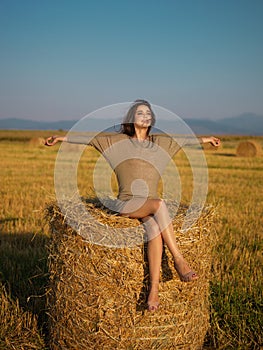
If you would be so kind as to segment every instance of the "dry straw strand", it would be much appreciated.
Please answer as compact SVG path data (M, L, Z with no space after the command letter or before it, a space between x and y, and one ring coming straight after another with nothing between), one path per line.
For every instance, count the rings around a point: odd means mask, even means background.
M64 215L56 204L50 204L46 211L51 228L52 236L49 252L50 283L48 297L50 344L51 349L135 349L201 349L205 335L209 327L209 279L211 263L211 254L215 240L213 225L214 210L210 207L204 210L194 227L186 233L179 233L186 209L181 207L173 224L182 252L201 277L193 283L182 283L173 268L173 262L169 250L165 249L162 265L162 276L160 290L161 308L155 313L149 313L146 308L148 277L148 268L144 244L128 248L112 248L85 241L67 222ZM101 221L100 227L107 224L107 227L130 227L134 230L139 221L117 216L107 211L96 200L87 202L86 208ZM73 204L66 203L67 215L78 220L78 209ZM86 230L90 224L86 221ZM138 234L144 234L138 230Z
M0 349L10 350L12 349L31 350L35 349L38 350L46 348L38 330L37 320L30 312L26 312L21 309L17 301L13 301L8 295L4 287L1 284L0 289Z
M250 141L243 141L238 144L236 151L237 156L242 157L253 157L260 156L262 152L262 150L261 145L257 142L253 140L248 140Z

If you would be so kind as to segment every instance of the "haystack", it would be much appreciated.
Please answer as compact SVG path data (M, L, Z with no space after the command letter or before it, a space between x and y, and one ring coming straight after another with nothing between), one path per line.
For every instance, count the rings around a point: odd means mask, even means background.
M236 152L237 156L244 157L255 157L261 155L262 151L261 145L257 142L253 140L249 140L251 141L243 141L238 144Z
M130 247L114 247L114 240L118 242L118 236L111 235L112 246L92 243L87 235L89 230L94 232L94 227L87 221L84 226L77 208L71 203L65 203L62 211L56 204L51 204L47 209L52 235L49 258L50 284L48 299L50 338L50 349L76 349L80 350L95 349L166 349L201 349L205 335L209 327L209 280L212 251L215 240L213 225L214 211L210 208L205 209L194 226L185 233L179 232L187 209L180 207L173 225L182 251L191 265L199 274L200 278L192 283L182 283L174 270L172 258L167 248L164 251L162 265L162 275L159 294L161 306L157 312L151 313L146 310L148 278L148 269L145 245L141 244ZM104 227L106 233L119 227L131 229L139 237L143 238L144 233L139 221L117 216L103 208L97 200L86 202L86 207L98 221L97 230ZM73 230L74 220L78 228Z
M45 142L45 139L40 137L34 137L36 138L31 138L29 142L29 145L32 147L39 147L44 146Z
M216 147L209 143L205 143L201 145L203 146L202 147L204 151L216 151L220 148L222 148L222 144L220 147Z

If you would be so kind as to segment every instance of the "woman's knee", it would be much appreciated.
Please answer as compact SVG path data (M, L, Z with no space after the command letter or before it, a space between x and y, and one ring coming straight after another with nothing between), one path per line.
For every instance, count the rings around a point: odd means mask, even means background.
M151 200L154 202L152 203L153 209L153 214L154 214L160 210L164 205L164 201L161 199L155 199Z

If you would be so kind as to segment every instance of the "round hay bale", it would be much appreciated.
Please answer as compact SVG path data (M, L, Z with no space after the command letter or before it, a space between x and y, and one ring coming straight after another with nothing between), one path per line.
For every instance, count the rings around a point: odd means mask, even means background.
M255 157L260 155L262 151L261 145L257 142L252 140L253 141L243 141L238 144L236 152L237 156L242 157Z
M29 145L32 147L39 147L44 146L45 142L45 139L40 137L35 137L37 138L31 138L29 142Z
M195 226L185 233L179 232L187 208L179 208L178 214L173 224L182 251L189 262L199 275L199 279L192 283L182 283L173 268L173 261L169 251L165 247L162 264L162 274L159 293L161 305L157 312L151 313L146 310L148 278L148 268L145 245L128 248L112 248L87 242L66 223L69 216L71 220L78 217L78 209L71 206L70 212L64 215L58 206L51 204L46 210L52 233L49 254L50 286L48 296L48 304L50 339L50 349L76 349L80 350L95 349L201 349L205 335L209 327L209 281L212 251L215 240L213 225L214 210L206 207ZM104 225L132 227L138 225L139 221L117 216L107 212L95 203L88 203L88 208Z

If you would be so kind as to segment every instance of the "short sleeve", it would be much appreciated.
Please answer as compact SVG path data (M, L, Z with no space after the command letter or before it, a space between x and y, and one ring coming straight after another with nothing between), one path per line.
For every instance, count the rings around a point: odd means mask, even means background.
M96 136L89 141L88 145L89 145L93 147L98 151L101 153L102 153L109 148L112 144L111 139L109 135L105 135L103 136Z
M182 146L182 145L175 140L175 139L168 135L157 135L154 141L154 142L168 153L170 157L172 157L177 153L178 153Z
M186 136L182 137L181 135L179 136L175 136L173 137L165 134L163 135L156 135L154 142L155 142L161 147L172 157L177 153L179 152L182 147L189 146L193 146L200 145L201 142L202 144L202 139L191 135L192 136Z
M94 136L90 135L87 135L83 133L73 133L68 136L67 137L67 142L72 143L81 144L85 144L94 147L95 149L101 153L103 153L116 142L123 138L123 135L119 134L114 134L100 133Z

